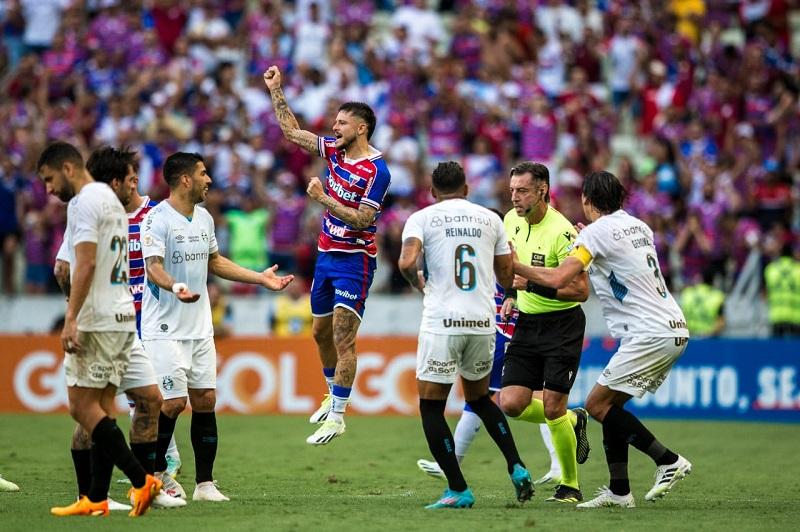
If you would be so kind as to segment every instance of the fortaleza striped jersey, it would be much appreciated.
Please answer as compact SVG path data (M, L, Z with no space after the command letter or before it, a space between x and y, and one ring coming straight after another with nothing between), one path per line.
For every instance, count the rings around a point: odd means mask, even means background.
M501 311L502 305L505 298L505 294L504 290L500 284L496 283L495 290L496 322L496 333L501 335L508 339L512 338L519 312L515 307L507 321Z
M374 223L364 230L355 229L326 210L318 240L318 249L323 252L334 251L350 253L365 253L373 258L378 254L375 239L376 225L390 182L390 174L381 152L370 146L369 156L356 160L348 159L343 151L337 150L335 146L336 139L331 137L318 137L319 154L327 160L329 175L323 181L325 193L338 202L347 207L358 209L362 203L377 210Z
M137 334L141 335L141 309L143 292L145 288L145 268L140 237L140 225L147 214L158 202L149 198L148 196L144 196L141 205L134 211L128 214L128 234L129 256L130 280L130 291L133 296L136 313Z

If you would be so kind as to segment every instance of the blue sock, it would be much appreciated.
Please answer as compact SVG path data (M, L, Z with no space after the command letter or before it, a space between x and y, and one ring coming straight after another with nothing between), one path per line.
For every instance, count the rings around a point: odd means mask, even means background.
M334 385L333 382L334 382L335 368L329 368L323 367L323 373L328 387L329 393L332 393L332 389Z
M352 389L353 388L340 386L334 384L331 391L333 399L333 403L332 412L340 414L344 414Z

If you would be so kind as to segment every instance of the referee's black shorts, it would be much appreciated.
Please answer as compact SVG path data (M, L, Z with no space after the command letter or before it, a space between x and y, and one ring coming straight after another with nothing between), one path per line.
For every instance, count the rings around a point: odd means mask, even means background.
M502 386L522 386L535 390L547 389L566 394L570 392L577 373L582 351L585 326L585 316L580 305L569 309L541 314L532 314L520 313L513 336L506 351L503 368Z

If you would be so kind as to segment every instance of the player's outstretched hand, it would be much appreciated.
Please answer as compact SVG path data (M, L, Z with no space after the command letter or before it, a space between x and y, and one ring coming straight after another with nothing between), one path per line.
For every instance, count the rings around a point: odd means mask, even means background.
M281 87L281 72L277 66L273 65L268 68L263 74L263 77L268 90L272 91L273 90Z
M584 223L579 222L574 225L576 232L580 233L586 227Z
M261 273L262 279L262 286L270 290L277 291L283 290L287 286L293 281L294 275L279 276L275 273L279 265L276 264L265 270Z
M517 274L515 274L512 286L513 289L518 290L527 290L527 279Z
M173 287L173 291L179 300L184 303L192 303L198 301L200 297L200 294L191 292L186 284L182 283L176 283Z
M322 183L318 177L311 177L307 186L307 195L316 201L319 201L324 195L324 189Z
M77 321L73 319L65 319L65 320L61 335L61 339L62 347L66 353L76 354L77 355L81 353L82 347L78 339Z

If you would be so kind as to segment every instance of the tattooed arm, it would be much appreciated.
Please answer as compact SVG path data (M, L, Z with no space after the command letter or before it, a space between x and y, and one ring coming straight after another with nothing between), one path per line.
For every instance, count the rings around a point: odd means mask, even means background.
M64 260L57 259L53 271L54 275L59 286L67 301L69 301L70 289L71 289L70 278L70 263Z
M281 87L281 73L277 66L271 66L263 75L266 85L270 92L272 102L275 113L284 136L289 140L307 151L311 153L319 154L318 136L310 131L304 130L299 127L299 123L289 107Z
M378 210L363 203L357 209L343 205L331 197L325 194L322 183L318 177L312 177L307 187L307 194L313 199L327 208L332 214L352 227L356 229L365 229L373 224L377 211Z

